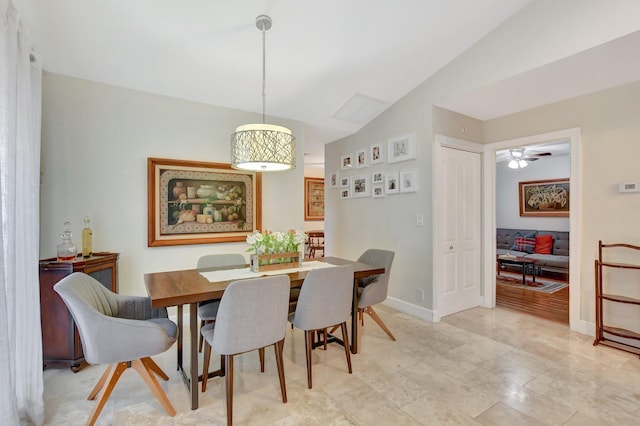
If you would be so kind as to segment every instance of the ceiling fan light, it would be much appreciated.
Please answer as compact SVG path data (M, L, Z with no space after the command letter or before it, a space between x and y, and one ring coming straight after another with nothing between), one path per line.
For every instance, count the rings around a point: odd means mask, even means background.
M512 159L508 164L508 167L512 169L517 169L519 166L517 161Z
M515 148L509 150L512 158L517 160L523 158L524 154L524 148Z
M524 160L518 160L518 166L521 168L523 168L527 166L529 164Z

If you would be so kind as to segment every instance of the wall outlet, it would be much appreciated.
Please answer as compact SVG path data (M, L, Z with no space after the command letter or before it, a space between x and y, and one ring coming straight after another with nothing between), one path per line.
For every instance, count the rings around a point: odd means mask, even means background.
M424 224L424 218L422 214L417 214L416 221L418 227L422 227Z
M425 300L425 294L423 289L418 289L417 292L417 299L420 301L424 302Z

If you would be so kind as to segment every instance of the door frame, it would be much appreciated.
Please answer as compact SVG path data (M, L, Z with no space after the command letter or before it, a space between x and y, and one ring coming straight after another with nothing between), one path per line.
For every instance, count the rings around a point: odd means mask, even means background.
M486 157L484 145L443 135L436 134L433 152L433 185L432 189L434 196L432 206L433 225L432 232L433 237L432 256L433 267L432 284L432 299L434 302L434 307L432 315L433 322L439 322L441 318L441 301L439 289L439 284L442 279L442 255L439 248L443 246L444 242L439 231L442 222L442 218L438 206L442 201L443 195L440 190L443 170L441 164L441 150L445 148L457 149L480 154L480 174L479 179L483 179L483 171ZM483 235L484 227L484 218L481 214L481 223L480 236L481 240L480 261L481 278L480 283L480 296L484 288L484 279L483 266L485 263L483 257L485 236ZM484 210L485 197L481 195L481 208ZM482 307L484 305L484 299L480 297ZM484 193L484 183L480 183Z
M581 176L580 168L581 162L581 132L580 127L562 130L493 143L484 146L483 167L483 253L487 254L483 260L483 278L482 283L483 307L491 308L495 307L496 280L495 275L496 240L496 152L505 149L563 139L570 139L570 224L569 309L569 322L570 330L585 334L593 334L593 324L586 321L581 320L581 305L582 293L580 276L581 270Z

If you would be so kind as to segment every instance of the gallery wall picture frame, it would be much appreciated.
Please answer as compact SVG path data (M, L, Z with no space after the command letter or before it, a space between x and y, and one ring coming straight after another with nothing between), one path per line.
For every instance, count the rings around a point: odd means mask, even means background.
M304 177L305 191L305 221L320 221L324 220L324 178L316 178Z
M388 139L387 152L388 162L393 163L415 159L417 155L416 150L416 134L415 132L393 137Z
M372 197L375 198L385 197L384 189L384 185L380 184L375 184L377 185L372 185Z
M400 172L399 182L400 184L400 193L406 193L417 192L417 171L414 169L410 170L405 170Z
M375 164L379 164L384 162L384 155L383 150L384 146L383 142L379 142L372 144L369 148L369 152L370 164L374 165Z
M336 171L335 171L331 173L329 177L329 187L331 188L335 188L339 187L339 173Z
M350 190L347 186L347 188L341 188L340 191L340 198L343 200L350 199Z
M342 155L341 160L341 170L348 170L353 168L354 166L354 156L353 152L348 154Z
M364 168L368 166L367 155L367 149L363 148L364 149L357 150L355 155L356 167L357 168Z
M519 204L520 216L541 217L568 217L570 213L569 209L570 201L570 182L568 177L561 179L551 179L519 182Z
M230 164L156 158L147 158L148 243L148 247L219 243L246 241L247 234L262 228L262 173L241 171L232 169Z
M372 184L384 184L384 172L382 171L377 171L372 173Z
M340 187L343 188L348 188L350 184L350 180L349 177L343 176L341 176L340 179Z
M398 172L388 172L385 176L385 194L399 194L399 176Z
M358 198L369 197L370 193L369 176L367 175L356 175L351 177L351 198Z

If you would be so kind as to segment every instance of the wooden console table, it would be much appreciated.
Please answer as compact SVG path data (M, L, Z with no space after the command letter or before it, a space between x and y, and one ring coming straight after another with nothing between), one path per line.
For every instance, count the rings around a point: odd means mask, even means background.
M56 283L65 277L75 272L82 272L90 275L102 283L105 287L114 292L118 292L117 273L117 265L118 253L95 253L90 257L85 259L80 255L72 262L58 262L56 258L42 259L39 263L40 302L43 349L43 368L58 366L69 367L76 373L84 364L84 355L79 335L72 317L63 301L53 288Z

